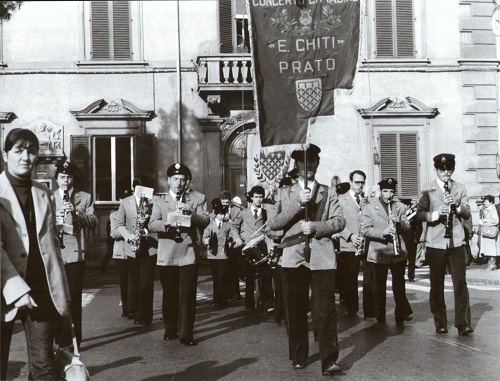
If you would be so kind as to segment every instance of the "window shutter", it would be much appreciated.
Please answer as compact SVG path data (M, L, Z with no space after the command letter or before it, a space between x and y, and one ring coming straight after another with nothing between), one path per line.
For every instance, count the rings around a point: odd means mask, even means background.
M109 16L108 1L91 1L91 22L92 54L92 60L111 60L110 51L110 37Z
M394 57L394 48L393 25L393 19L392 0L377 0L375 4L375 14L376 36L376 56L380 58Z
M155 169L153 155L155 151L154 148L155 137L152 133L146 135L139 135L135 136L134 149L135 147L134 158L134 175L141 178L144 186L155 188Z
M396 24L397 46L397 52L396 56L399 58L404 57L414 57L414 40L413 7L413 0L396 0Z
M416 133L400 133L400 156L401 160L400 181L401 197L417 199L419 192L419 173L418 150L417 142L419 141Z
M130 21L130 5L128 1L113 1L113 60L131 60L131 44Z
M418 198L419 188L419 179L418 146L417 147L418 138L417 133L385 133L380 135L381 174L381 180L390 177L397 179L398 183L398 189L397 196L407 198Z
M78 136L71 136L70 153L71 162L76 168L74 177L75 187L86 192L91 193L91 170L90 165L91 161L90 142L90 137L85 135L80 135Z
M219 0L219 16L220 50L221 53L233 53L233 39L232 16L232 0Z
M386 134L380 134L380 145L381 167L381 179L392 178L398 179L398 159L399 161L398 152L398 138L397 134L393 133L388 133Z

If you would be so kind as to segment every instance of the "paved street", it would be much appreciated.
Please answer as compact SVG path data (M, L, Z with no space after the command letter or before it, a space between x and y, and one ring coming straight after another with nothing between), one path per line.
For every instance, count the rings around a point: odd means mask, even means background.
M105 274L100 271L98 262L88 262L85 283L83 342L81 351L82 359L89 369L92 380L142 380L146 381L175 380L323 380L327 378L321 375L318 347L310 332L310 355L308 367L302 370L293 370L287 354L287 331L274 323L273 316L244 311L243 302L232 302L228 308L220 310L211 305L212 286L208 266L202 266L200 270L195 337L201 342L195 347L184 347L176 340L172 342L163 341L163 327L161 319L161 285L155 282L154 321L149 328L134 326L133 321L120 317L118 279L113 262ZM428 267L417 269L416 283L407 283L407 294L414 311L414 319L403 328L396 327L394 320L394 304L391 293L388 297L387 325L380 325L372 321L365 321L361 317L347 318L343 305L338 304L340 356L339 361L345 372L334 377L340 380L491 380L500 378L498 355L500 348L500 312L500 271L486 273L485 266L472 265L467 272L469 284L474 333L468 337L460 337L453 325L453 295L450 278L445 289L448 307L449 334L436 335L428 304ZM23 333L19 324L13 339L9 372L9 379L27 380L27 359Z

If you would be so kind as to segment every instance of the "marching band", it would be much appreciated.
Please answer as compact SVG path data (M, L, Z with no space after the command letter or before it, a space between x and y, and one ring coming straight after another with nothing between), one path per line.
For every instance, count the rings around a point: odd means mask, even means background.
M132 195L121 199L119 208L110 215L110 234L114 242L113 253L120 275L120 293L123 317L133 319L136 325L150 326L153 319L154 274L157 267L162 288L163 340L178 340L182 345L193 346L199 343L194 337L198 267L203 251L209 261L213 282L213 303L216 308L225 308L231 299L240 300L239 280L246 280L244 309L276 315L276 323L286 325L289 341L289 356L293 369L302 369L309 365L308 314L310 310L315 338L319 343L322 375L333 375L341 372L337 332L336 292L340 292L340 301L345 304L348 316L355 316L359 310L358 273L363 266L363 311L365 319L375 319L383 325L386 321L386 285L388 270L391 271L396 305L395 322L399 326L412 319L413 312L405 293L405 270L413 242L410 232L415 221L426 222L428 257L431 273L431 307L437 333L447 333L447 322L442 286L446 265L450 267L454 286L457 292L455 325L460 335L472 334L467 285L463 278L465 262L463 229L460 221L470 216L465 187L451 179L455 164L453 154L441 154L434 157L437 179L425 188L418 203L395 200L398 181L387 177L378 183L380 192L378 196L365 197L366 174L360 170L351 171L349 182L330 187L316 181L321 149L312 143L306 150L293 151L294 173L267 199L263 186L253 186L247 195L249 206L244 209L239 199L224 191L219 198L213 199L209 211L205 195L190 188L191 170L179 161L165 171L170 191L163 196L155 196L152 188L143 187L139 179L134 180ZM97 224L91 195L72 189L74 169L70 162L58 166L56 176L59 188L53 193L58 226L54 228L54 239L58 244L55 254L66 271L60 275L65 293L70 292L69 311L75 321L77 344L81 342L81 298L84 263L83 229L93 229ZM18 277L21 285L25 284L24 268L9 250L10 241L2 235L2 260L12 261L12 272L6 273L2 263L2 277ZM40 295L26 287L24 294L2 299L2 313L9 304L36 317L36 300L23 298L25 294ZM32 184L27 180L17 181L9 166L2 180L6 189L12 187L20 194L16 184ZM2 375L6 368L8 352L2 340ZM10 333L12 322L2 323L2 338ZM60 345L66 345L68 337L56 338ZM2 200L13 195L2 190ZM409 270L409 282L414 280L414 256L413 273ZM51 306L54 316L61 312ZM50 363L55 360L49 357L42 360Z

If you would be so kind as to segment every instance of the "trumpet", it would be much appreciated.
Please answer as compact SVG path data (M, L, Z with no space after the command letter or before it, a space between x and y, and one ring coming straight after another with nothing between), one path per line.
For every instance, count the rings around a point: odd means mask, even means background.
M448 214L445 216L445 231L444 238L452 238L453 236L453 216L455 205L453 205L455 204L449 205L449 210ZM444 193L445 199L449 194L449 183L445 181L444 186Z
M393 242L394 250L394 255L397 256L401 255L401 242L399 237L397 224L391 219L390 218L389 224L395 228L395 233L391 234ZM389 217L393 216L392 215L391 208L391 204L389 203L388 205Z
M148 204L148 199L142 194L140 198L137 213L134 235L130 238L131 244L131 249L134 253L140 248L141 238L146 236L150 233L146 227Z

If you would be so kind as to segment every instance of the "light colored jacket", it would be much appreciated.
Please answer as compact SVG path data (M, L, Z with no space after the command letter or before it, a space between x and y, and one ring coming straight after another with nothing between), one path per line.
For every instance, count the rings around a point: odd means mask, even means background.
M450 181L450 193L454 199L460 202L457 213L453 215L453 234L451 238L444 238L445 232L445 225L442 217L436 221L432 221L432 213L438 211L439 207L444 204L444 194L436 180L424 185L417 207L417 212L415 217L418 221L427 222L422 238L426 246L437 249L443 249L458 247L465 245L465 235L462 220L467 220L471 214L468 202L466 187L464 185L453 180Z
M127 259L127 256L125 252L125 245L127 245L124 239L119 232L117 228L117 211L110 212L110 235L114 240L113 246L113 250L112 259Z
M4 172L0 176L0 209L1 241L1 278L2 298L1 313L2 321L13 321L18 311L14 306L14 302L31 290L25 281L29 250L29 239L28 230L21 207L17 201L17 197ZM55 307L61 316L67 315L70 298L64 266L57 236L56 219L56 211L54 193L48 188L34 181L31 190L36 218L36 228L39 247L45 268L50 294Z
M90 229L94 229L98 223L98 219L95 213L92 197L88 192L73 190L69 201L74 205L75 211L66 215L65 223L73 226L74 235L64 234L63 237L65 247L61 249L63 257L64 263L70 263L84 261L87 253L85 234L85 228ZM56 206L56 210L61 210L62 206L62 199L59 190L54 191Z
M207 209L207 205L205 196L198 192L190 192L184 194L186 204L188 205L191 212L191 227L180 227L181 232L182 242L179 243L175 242L176 230L175 226L165 226L169 213L177 211L177 201L168 193L163 197L158 197L154 202L149 225L150 232L158 233L158 251L157 266L184 266L196 263L196 258L201 252L201 237L199 230L204 229L208 226L210 219Z
M303 265L313 270L337 269L336 256L332 239L332 234L342 231L345 227L345 220L335 191L325 185L317 184L318 190L315 199L311 201L317 206L326 198L323 211L321 217L313 223L316 227L316 233L310 238L311 246L311 254L310 263L306 263L304 255L305 242L300 243L283 249L282 263L282 267L287 268L296 268ZM274 211L270 215L268 220L269 228L275 231L284 230L284 238L295 235L301 232L301 224L303 218L298 217L301 211L301 207L299 201L299 194L302 188L298 182L288 187L281 188L278 193Z
M362 211L365 205L365 199L360 196L360 204L358 205L349 192L348 192L338 196L339 202L342 208L343 215L346 221L346 227L338 234L339 238L341 252L355 252L356 248L350 238L352 234L357 235L359 234Z
M135 258L136 254L132 251L131 246L128 241L135 233L138 214L137 211L136 197L133 195L121 200L119 208L116 213L115 217L116 229L119 234L123 237L125 241L123 247L126 256ZM150 256L156 255L158 243L156 234L149 234L144 238L148 248L148 252ZM149 209L145 214L152 214Z
M222 222L222 225L218 229L216 218L213 218L208 226L205 228L203 236L204 243L208 249L207 259L213 260L228 259L227 255L226 250L231 228L231 221Z
M407 251L405 243L403 238L402 233L410 229L410 224L406 217L406 206L400 202L393 202L391 205L391 213L399 219L398 234L400 245L399 255L395 256L394 243L382 232L388 227L390 219L386 211L379 198L377 198L364 207L362 218L362 232L366 239L366 244L368 249L367 256L367 260L374 263L385 264L396 263L406 261Z

